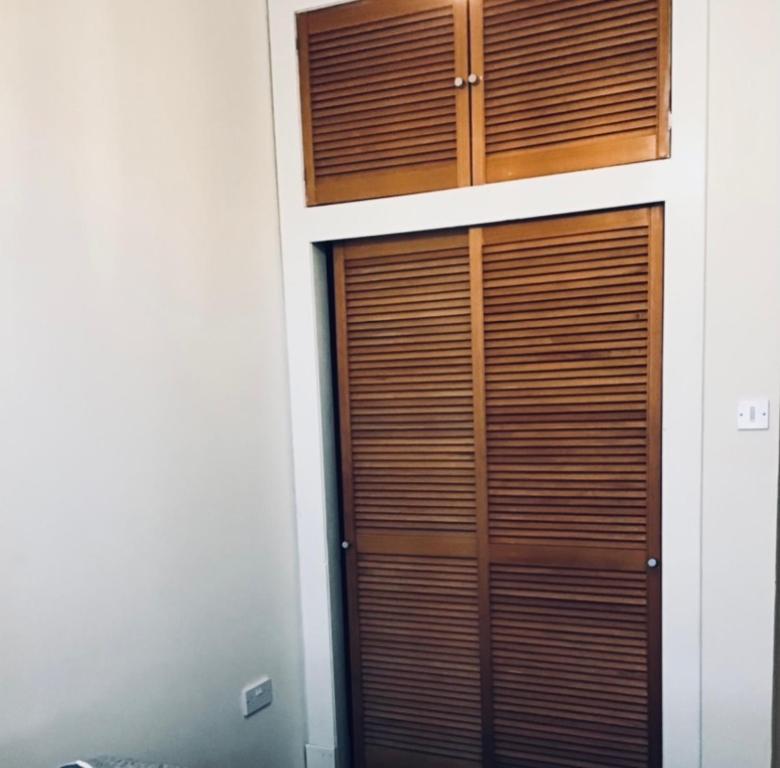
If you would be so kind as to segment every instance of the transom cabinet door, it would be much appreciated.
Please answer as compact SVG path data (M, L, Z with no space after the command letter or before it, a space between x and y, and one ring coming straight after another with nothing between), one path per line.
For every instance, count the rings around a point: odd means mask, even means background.
M298 14L298 37L307 200L310 205L395 195L655 159L669 156L670 32L670 0L367 0Z
M669 157L670 57L670 0L471 0L471 68L480 75L480 84L472 89L472 113L474 140L474 182L479 183L542 175Z
M359 768L652 768L661 766L660 481L662 265L662 208L656 207L427 234L343 243L335 249L335 287L345 535L355 759Z
M455 73L467 74L468 18L466 0L362 0L352 3L298 15L298 40L302 98L307 200L311 205L442 189L470 184L469 90L454 87Z

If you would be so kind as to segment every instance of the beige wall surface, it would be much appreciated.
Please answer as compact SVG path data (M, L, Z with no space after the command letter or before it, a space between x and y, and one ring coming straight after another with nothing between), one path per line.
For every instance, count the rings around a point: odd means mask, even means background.
M264 3L253 0L0 0L0 683L0 767L44 768L81 754L111 751L182 763L190 768L299 768L304 738L287 388ZM711 0L709 154L703 508L703 751L705 768L763 768L769 764L770 711L780 394L780 177L778 170L780 67L780 8L775 0L750 1ZM273 675L276 699L271 709L245 723L237 712L240 686L263 672ZM736 399L760 394L774 399L771 432L736 432Z
M255 0L0 0L0 685L0 767L46 768L79 755L110 752L178 763L192 768L297 768L302 765L303 733L296 556L283 317L265 6ZM264 672L274 677L274 706L246 722L239 713L240 687Z
M770 765L772 669L780 404L780 50L780 4L775 0L710 0L710 84L706 298L703 551L703 752L705 768L766 768ZM772 429L768 432L737 432L736 407L740 397L770 396Z

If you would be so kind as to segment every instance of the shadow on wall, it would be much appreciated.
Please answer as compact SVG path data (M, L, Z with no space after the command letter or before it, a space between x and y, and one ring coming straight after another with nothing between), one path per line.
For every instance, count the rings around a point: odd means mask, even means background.
M779 709L780 695L780 679L778 672L780 665L780 593L776 587L780 582L780 560L776 560L776 586L775 594L776 598L775 613L775 638L774 671L773 718L772 759L772 768L780 768L780 713ZM780 467L778 473L778 518L780 522ZM780 553L780 524L778 530L778 550Z

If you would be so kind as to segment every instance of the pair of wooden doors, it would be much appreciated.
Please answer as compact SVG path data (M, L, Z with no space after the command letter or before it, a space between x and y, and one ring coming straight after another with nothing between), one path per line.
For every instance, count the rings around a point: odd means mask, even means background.
M661 765L660 468L663 208L652 207L345 243L336 246L334 272L355 762L356 768L652 768Z
M670 37L669 0L361 0L298 15L298 38L307 198L310 205L418 192L668 157L669 153Z

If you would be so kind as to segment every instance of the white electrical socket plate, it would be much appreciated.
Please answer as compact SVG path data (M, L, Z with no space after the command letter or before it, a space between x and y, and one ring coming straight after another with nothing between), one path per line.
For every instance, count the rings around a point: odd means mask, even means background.
M271 704L273 699L272 680L266 676L247 686L242 690L241 697L241 708L243 716L247 718Z
M738 430L765 430L769 429L769 398L756 398L752 399L741 400L738 404L737 423Z

